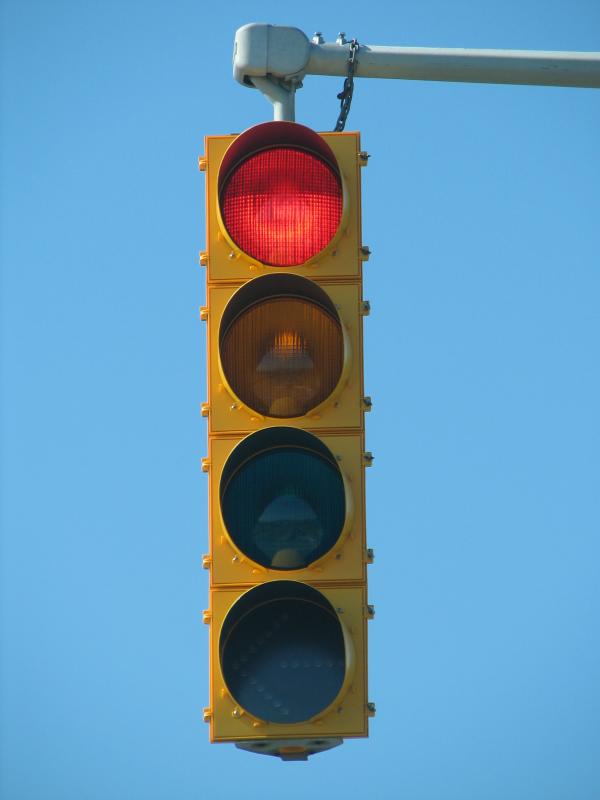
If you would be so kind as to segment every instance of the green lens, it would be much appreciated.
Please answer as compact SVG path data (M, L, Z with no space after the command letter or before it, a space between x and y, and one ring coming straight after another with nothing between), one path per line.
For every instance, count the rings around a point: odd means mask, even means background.
M225 525L232 540L242 553L262 566L286 570L306 567L327 553L338 541L344 525L346 510L344 483L335 460L321 442L310 434L294 431L288 436L285 428L276 434L277 444L262 449L265 439L260 433L248 438L246 449L255 451L235 465L245 453L233 454L234 467L224 470L225 480L222 484L221 505Z

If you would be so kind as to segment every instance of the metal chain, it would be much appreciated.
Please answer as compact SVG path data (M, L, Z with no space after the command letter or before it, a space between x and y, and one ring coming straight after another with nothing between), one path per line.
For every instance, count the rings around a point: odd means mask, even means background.
M339 132L343 131L345 126L347 117L349 113L352 100L354 84L354 74L356 63L356 55L359 48L358 40L352 39L350 43L347 78L345 78L342 92L337 95L341 106L338 118L333 132Z

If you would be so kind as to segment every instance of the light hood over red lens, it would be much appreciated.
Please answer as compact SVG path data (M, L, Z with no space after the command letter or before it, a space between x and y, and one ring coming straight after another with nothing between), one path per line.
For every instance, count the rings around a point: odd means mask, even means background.
M247 255L266 265L278 267L298 266L312 259L330 244L340 225L343 209L343 189L335 158L322 138L309 129L294 123L273 122L257 126L238 137L232 152L225 157L219 178L221 216L227 232L235 244Z

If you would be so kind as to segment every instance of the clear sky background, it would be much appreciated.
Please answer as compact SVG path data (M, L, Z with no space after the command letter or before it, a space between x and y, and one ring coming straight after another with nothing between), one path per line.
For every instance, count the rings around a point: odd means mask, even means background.
M252 20L293 25L332 41L340 30L368 44L600 51L599 0L413 0L301 4L138 0L4 0L2 7L2 800L227 800L263 797L396 800L596 800L600 795L600 145L600 91L358 80L347 129L358 129L372 158L363 175L363 237L374 253L365 270L365 294L373 308L365 324L366 389L375 405L367 420L367 445L376 457L367 479L368 545L376 550L368 594L378 613L370 626L370 698L378 705L369 740L355 740L305 763L288 763L210 744L201 711L208 701L206 608L207 486L199 461L206 452L204 332L197 313L205 292L196 254L204 245L203 177L196 169L204 135L234 132L271 118L271 107L258 92L241 87L230 76L234 29ZM321 131L334 127L342 79L308 77L297 99L297 120Z

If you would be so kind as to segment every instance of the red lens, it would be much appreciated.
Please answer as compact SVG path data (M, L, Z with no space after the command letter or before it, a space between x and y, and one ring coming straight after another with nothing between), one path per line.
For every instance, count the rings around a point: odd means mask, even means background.
M242 251L264 264L283 267L300 265L316 255L328 245L338 229L342 214L342 191L340 178L328 163L312 153L290 147L277 147L255 153L241 163L228 178L221 193L221 212L226 229L233 240Z

